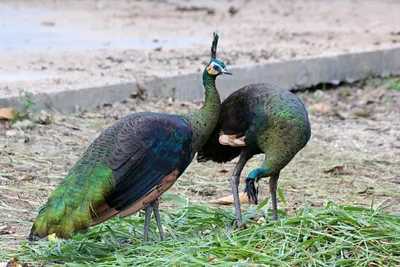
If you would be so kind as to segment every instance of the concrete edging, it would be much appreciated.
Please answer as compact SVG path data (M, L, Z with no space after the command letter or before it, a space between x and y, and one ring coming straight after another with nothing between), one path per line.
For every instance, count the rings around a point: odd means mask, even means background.
M400 47L363 52L351 53L300 59L249 66L230 68L234 75L230 77L220 77L217 81L217 86L223 99L236 90L247 84L262 82L273 83L290 90L309 87L324 82L328 83L351 82L359 80L369 76L379 76L400 75ZM62 112L72 112L78 109L90 109L102 104L120 102L129 97L131 93L135 92L140 88L135 80L130 83L97 87L35 95L37 109L56 109ZM153 78L144 81L144 86L149 96L154 97L162 97L174 95L176 99L183 100L203 99L204 91L201 80L201 73L193 73L185 75ZM9 98L0 98L0 107L21 105L18 96Z

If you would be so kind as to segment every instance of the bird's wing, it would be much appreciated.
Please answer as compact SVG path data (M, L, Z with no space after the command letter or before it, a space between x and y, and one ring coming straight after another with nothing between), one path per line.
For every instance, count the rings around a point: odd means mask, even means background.
M174 172L179 176L186 168L190 163L194 155L194 151L192 143L192 131L187 122L180 117L171 115L152 113L143 113L139 116L135 116L126 122L118 134L117 139L111 154L108 159L108 163L113 172L116 181L115 188L112 193L107 199L108 205L119 210L123 210L156 188L157 185L167 176Z
M244 136L251 125L252 115L254 115L252 111L253 107L248 103L252 101L254 105L258 102L248 98L248 92L251 86L246 86L231 94L228 98L224 100L221 106L221 109L219 121L215 129L203 147L198 151L197 160L200 162L211 160L220 163L229 161L238 156L242 150L241 147L235 147L220 144L219 137L221 133L228 135L236 135L236 138L240 138Z

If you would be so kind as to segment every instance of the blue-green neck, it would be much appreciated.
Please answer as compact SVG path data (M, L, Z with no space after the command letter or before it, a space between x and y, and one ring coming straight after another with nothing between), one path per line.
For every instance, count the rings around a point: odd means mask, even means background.
M205 89L205 102L202 108L204 110L206 110L214 113L214 112L218 110L218 115L219 113L221 101L220 100L220 96L216 88L215 84L216 76L212 76L208 74L206 70L204 70L203 75L203 85Z
M189 122L193 130L196 150L197 151L203 146L208 139L211 134L216 126L219 118L220 110L221 103L219 94L215 85L215 80L216 76L209 75L205 69L203 73L203 83L205 90L205 102L203 106L198 110L189 114L184 116Z

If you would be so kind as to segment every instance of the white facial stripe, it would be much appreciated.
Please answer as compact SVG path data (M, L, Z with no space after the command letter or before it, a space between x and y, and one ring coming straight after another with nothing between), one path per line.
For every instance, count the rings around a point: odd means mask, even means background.
M214 62L213 61L210 65L213 70L218 72L216 68L214 67L218 66L221 70L223 68L218 64Z

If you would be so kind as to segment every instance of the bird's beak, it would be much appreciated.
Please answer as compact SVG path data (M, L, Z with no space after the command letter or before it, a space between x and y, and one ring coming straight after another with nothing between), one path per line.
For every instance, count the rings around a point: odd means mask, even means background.
M223 68L222 73L229 75L233 75L231 72L226 69L224 69Z

